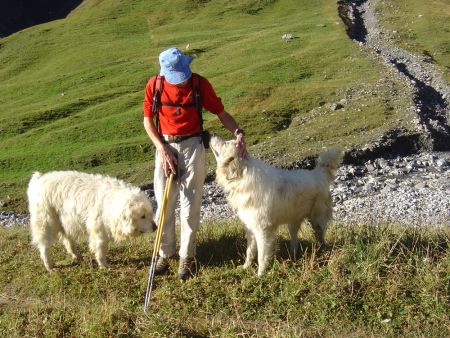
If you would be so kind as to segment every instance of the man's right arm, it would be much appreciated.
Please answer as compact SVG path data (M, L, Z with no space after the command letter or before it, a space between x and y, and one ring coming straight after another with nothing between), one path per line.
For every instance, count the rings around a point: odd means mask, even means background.
M147 133L147 134L154 145L156 147L157 151L161 151L164 145L161 139L154 122L150 117L144 116L144 127Z
M154 122L150 117L144 116L144 127L150 139L155 146L157 151L160 155L161 160L163 161L163 165L166 177L168 176L169 170L173 173L176 173L176 167L177 161L176 157L170 150L167 144L162 142Z
M155 78L151 78L146 84L145 93L143 104L144 118L144 127L150 139L151 140L160 156L161 162L162 160L166 178L168 175L169 170L176 174L176 167L177 161L176 157L170 150L167 144L163 143L160 136L155 124L153 120L153 115L151 109L153 102L153 90Z

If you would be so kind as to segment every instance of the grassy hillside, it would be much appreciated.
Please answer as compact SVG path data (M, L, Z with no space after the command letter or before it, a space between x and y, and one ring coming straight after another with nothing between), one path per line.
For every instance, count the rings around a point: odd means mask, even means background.
M450 267L449 244L450 236L449 229L422 229L391 227L347 227L340 225L333 225L327 235L328 245L319 252L312 242L313 235L308 227L303 229L299 261L290 261L288 252L287 230L283 228L280 234L278 260L265 276L257 279L255 267L245 272L237 268L243 261L245 250L244 230L238 223L204 223L199 234L198 258L200 266L199 277L184 283L179 282L173 274L156 277L154 290L147 315L143 311L143 307L153 235L148 235L132 241L111 245L108 257L111 266L109 270L99 270L88 252L86 242L81 243L83 259L79 265L71 265L61 245L56 246L52 251L57 263L57 272L48 275L40 261L37 250L31 247L27 229L0 230L0 245L2 249L0 260L0 336L8 337L237 337L448 337L450 333L448 318L448 288ZM172 270L176 271L178 261L171 261Z
M0 186L3 209L25 210L25 187L32 172L36 170L73 169L109 174L125 178L137 184L147 183L152 180L153 149L143 129L141 105L145 81L158 71L157 57L162 50L175 45L184 50L189 43L189 51L194 57L193 70L209 77L227 108L247 130L249 144L256 155L278 154L281 148L294 148L287 158L280 158L279 165L317 152L322 146L334 143L351 146L381 133L395 122L402 110L403 99L391 106L375 88L379 79L383 77L381 69L348 39L336 13L335 3L329 1L249 0L219 1L103 1L87 0L66 19L34 27L0 40L0 163L1 173ZM362 94L338 114L325 114L310 123L295 123L313 109L341 99L350 88L367 88L368 94ZM206 114L210 120L207 125L214 132L223 132L216 119ZM283 42L280 37L288 31L296 37L290 42ZM273 147L267 145L264 141L272 141Z
M379 13L382 13L380 23L385 27L391 30L394 41L402 47L418 55L421 55L439 66L443 72L447 81L450 81L450 28L448 24L450 16L450 2L443 0L430 0L425 2L419 0L399 1L391 0L389 1L380 1L378 7Z

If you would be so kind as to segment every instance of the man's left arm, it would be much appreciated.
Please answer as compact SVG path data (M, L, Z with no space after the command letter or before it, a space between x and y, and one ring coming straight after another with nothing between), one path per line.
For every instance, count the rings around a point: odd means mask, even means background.
M233 117L228 113L225 111L221 112L223 113L218 114L218 116L220 120L224 127L230 131L236 138L236 146L239 148L241 157L246 158L247 156L247 152L245 142L245 138L244 140L245 135L244 130L240 129L237 123Z

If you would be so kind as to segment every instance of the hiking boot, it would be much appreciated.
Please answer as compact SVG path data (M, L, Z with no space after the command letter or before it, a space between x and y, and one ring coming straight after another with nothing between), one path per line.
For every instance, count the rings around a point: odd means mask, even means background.
M160 256L158 256L156 263L155 270L155 274L158 275L164 274L168 272L169 268L169 263L168 259Z
M181 258L180 261L178 272L178 276L180 280L185 281L196 275L197 269L196 262L194 257L190 257L188 258Z

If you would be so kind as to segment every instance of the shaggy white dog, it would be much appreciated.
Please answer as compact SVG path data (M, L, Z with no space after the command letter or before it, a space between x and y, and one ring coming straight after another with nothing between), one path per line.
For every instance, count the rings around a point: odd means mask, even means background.
M282 224L287 224L291 237L290 245L295 258L298 245L297 232L304 219L309 219L312 225L317 239L320 243L324 243L324 236L327 225L332 215L332 203L329 189L330 183L334 180L336 171L342 159L343 153L339 147L332 148L320 154L316 168L312 170L297 170L291 171L275 168L250 156L244 159L239 156L235 141L226 141L219 137L213 136L210 145L217 162L216 179L218 183L225 191L229 202L246 227L247 246L245 263L242 268L248 268L258 253L258 275L262 274L272 259L277 227Z
M33 243L40 250L40 255L47 270L51 272L53 265L49 252L50 245L59 237L70 255L75 261L81 257L76 250L74 240L82 233L87 233L90 249L94 254L99 266L106 267L106 253L107 245L110 240L118 241L131 236L136 236L147 231L155 229L151 203L144 193L138 188L116 178L73 171L55 171L44 174L37 172L32 175L27 192L29 204L31 234Z

